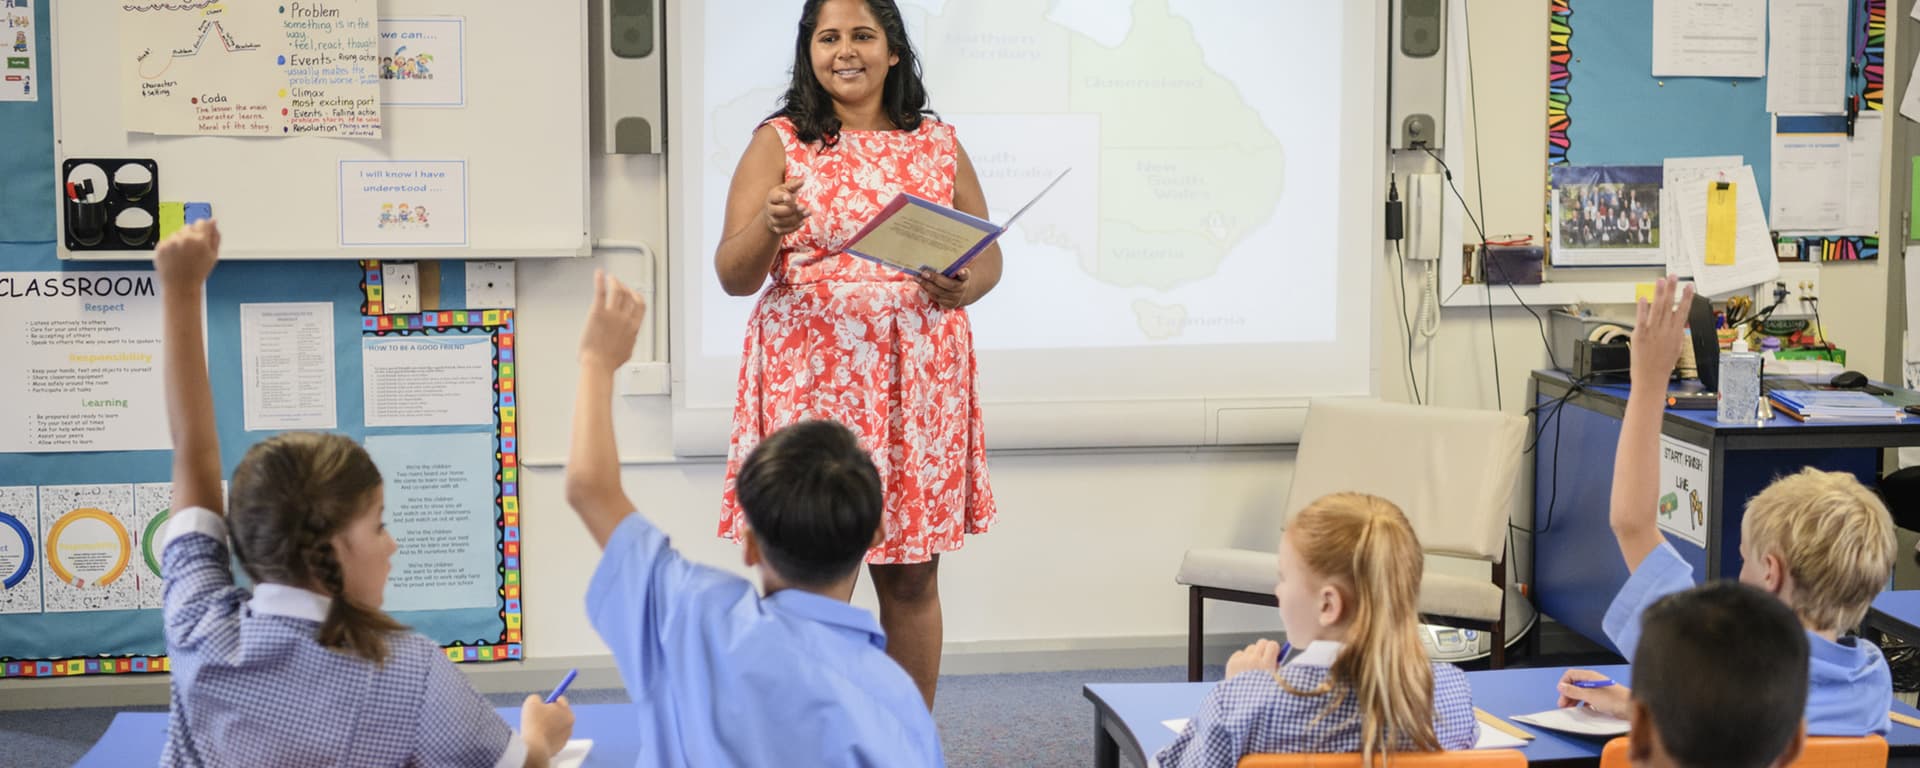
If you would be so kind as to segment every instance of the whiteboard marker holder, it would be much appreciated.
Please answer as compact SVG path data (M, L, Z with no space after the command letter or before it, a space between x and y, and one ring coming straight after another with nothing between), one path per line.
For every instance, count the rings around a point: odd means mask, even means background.
M152 159L118 158L68 158L62 164L60 185L62 237L68 251L151 251L156 246L159 218L160 187L157 165Z

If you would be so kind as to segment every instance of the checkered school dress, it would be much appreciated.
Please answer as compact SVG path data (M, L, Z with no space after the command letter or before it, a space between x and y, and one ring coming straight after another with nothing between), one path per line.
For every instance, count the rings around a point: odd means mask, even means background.
M1357 701L1350 695L1330 712L1326 712L1327 696L1301 696L1287 692L1272 675L1252 671L1232 677L1216 686L1176 740L1156 756L1161 768L1232 768L1244 755L1258 753L1342 753L1359 751L1361 745ZM1470 749L1474 744L1479 730L1474 716L1470 688L1463 671L1451 664L1432 664L1435 683L1435 731L1443 750ZM1327 677L1327 667L1295 663L1282 667L1280 673L1295 690L1316 690Z
M204 509L189 509L170 519L163 541L164 615L172 673L168 734L163 766L521 766L526 747L431 640L414 633L397 633L389 638L389 660L382 666L320 646L315 639L326 604L324 596L280 586L278 594L299 593L273 606L234 585L223 518Z

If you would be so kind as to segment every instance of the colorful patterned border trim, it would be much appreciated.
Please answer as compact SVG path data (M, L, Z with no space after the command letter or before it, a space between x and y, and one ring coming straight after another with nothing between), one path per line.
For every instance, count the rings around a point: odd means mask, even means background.
M1864 71L1866 81L1865 100L1867 110L1884 110L1885 90L1885 67L1887 8L1886 0L1866 0L1863 20L1866 36Z
M35 660L7 661L0 665L0 678L57 677L87 675L164 673L170 670L168 656L101 657L71 658L48 660Z
M1799 239L1799 257L1801 261L1837 262L1856 261L1869 261L1879 259L1879 237L1865 236L1810 236Z
M520 554L521 532L519 525L516 374L515 367L515 326L513 310L442 310L403 315L387 315L381 313L381 268L377 261L362 261L362 333L385 336L447 332L457 330L488 330L492 332L495 374L495 475L498 572L501 576L501 605L502 633L496 638L480 638L470 643L458 641L444 647L447 658L454 662L484 662L523 659Z
M1550 6L1549 43L1549 82L1547 123L1549 166L1568 164L1570 113L1570 74L1572 25L1572 0L1554 0Z

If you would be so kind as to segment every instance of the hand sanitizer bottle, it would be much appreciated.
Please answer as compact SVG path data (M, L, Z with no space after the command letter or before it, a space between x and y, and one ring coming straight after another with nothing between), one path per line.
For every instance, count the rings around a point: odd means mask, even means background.
M1717 421L1729 425L1749 425L1758 423L1761 403L1761 356L1751 351L1743 335L1735 338L1730 351L1720 356L1718 373L1719 393Z

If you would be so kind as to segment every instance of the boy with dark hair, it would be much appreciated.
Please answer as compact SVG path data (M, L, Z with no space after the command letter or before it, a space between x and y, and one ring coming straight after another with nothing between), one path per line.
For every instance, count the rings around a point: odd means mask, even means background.
M1721 581L1663 597L1645 611L1633 669L1629 755L1636 766L1703 768L1766 768L1789 765L1799 756L1806 734L1805 712L1809 675L1809 640L1795 613L1773 595L1737 582Z
M578 389L566 483L567 499L604 551L587 593L587 614L618 663L627 692L641 711L642 766L837 765L942 766L938 733L923 698L905 671L884 653L886 637L870 612L848 604L865 551L882 539L882 490L876 468L845 426L819 421L791 425L762 441L745 461L737 481L748 528L743 537L746 563L758 571L764 596L740 576L688 562L672 548L666 535L638 513L621 486L611 411L613 374L629 358L645 307L642 299L617 281L596 273L593 303L581 344Z

